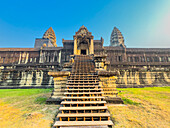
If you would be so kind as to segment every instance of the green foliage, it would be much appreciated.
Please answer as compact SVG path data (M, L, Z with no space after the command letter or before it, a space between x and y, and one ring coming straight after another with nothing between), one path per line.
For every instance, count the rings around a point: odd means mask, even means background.
M4 98L8 97L23 96L30 96L35 94L46 93L50 92L53 90L51 89L0 89L0 98L6 97Z
M125 105L126 104L135 105L139 105L141 103L138 103L130 99L123 97L122 98L122 99Z
M23 110L27 110L34 111L36 109L40 109L36 107L31 107L35 105L35 106L39 104L43 105L44 104L46 99L48 99L45 97L49 97L50 93L51 95L52 89L0 89L0 100L2 100L6 103L10 104L14 104L15 106L16 107L25 109Z
M45 104L45 103L47 99L47 97L37 97L34 102L37 104Z

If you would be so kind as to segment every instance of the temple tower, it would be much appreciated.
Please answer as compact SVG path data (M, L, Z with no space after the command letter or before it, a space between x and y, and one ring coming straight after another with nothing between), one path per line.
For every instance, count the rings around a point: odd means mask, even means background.
M94 47L93 38L94 38L91 33L91 31L90 33L84 25L80 27L80 28L73 37L74 37L74 55L81 55L81 54L85 55L94 54Z
M118 30L115 26L111 34L110 41L110 46L121 46L125 47L124 42L124 38L122 34L119 30L119 28Z
M44 34L42 38L36 38L35 41L34 48L51 47L57 47L56 40L56 36L53 29L52 28L51 26Z
M53 30L51 26L44 34L42 38L45 39L49 39L54 46L57 47L56 40L56 38L54 30Z

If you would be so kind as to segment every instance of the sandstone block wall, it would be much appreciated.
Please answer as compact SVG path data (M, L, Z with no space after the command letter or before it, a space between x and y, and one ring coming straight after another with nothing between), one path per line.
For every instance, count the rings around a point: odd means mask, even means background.
M170 72L168 71L130 71L124 70L120 70L119 69L120 75L117 80L116 83L118 88L119 87L145 87L162 86L170 86Z
M26 87L30 88L31 87L40 87L44 88L48 87L52 87L54 86L54 82L52 76L49 76L48 73L50 71L46 70L0 70L0 88L11 88ZM116 86L119 88L139 87L144 87L163 86L170 86L170 72L168 71L133 71L123 70L119 70L120 74L117 79L116 82Z
M26 70L22 69L24 70L0 70L0 88L13 88L26 87L30 88L28 87L43 87L41 88L49 87L53 87L53 79L52 77L48 75L48 71L44 70Z

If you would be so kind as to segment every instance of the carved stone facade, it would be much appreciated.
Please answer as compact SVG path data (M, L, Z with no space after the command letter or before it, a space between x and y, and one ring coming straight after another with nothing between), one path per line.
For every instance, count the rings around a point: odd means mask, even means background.
M25 74L26 71L34 72L39 72L39 71L43 72L57 70L61 70L65 62L69 62L70 58L70 55L77 54L93 54L92 49L94 49L94 55L107 55L106 59L111 63L106 67L110 70L115 71L119 71L120 75L116 81L118 87L130 87L157 86L170 85L170 48L126 48L124 44L124 40L122 34L117 31L119 36L116 37L121 37L122 41L119 45L115 46L103 46L104 41L102 37L100 40L94 40L92 34L88 31L86 27L82 26L79 30L73 37L73 40L68 40L62 39L63 47L57 47L53 45L46 43L46 46L43 46L45 40L48 42L51 38L43 38L35 43L38 48L0 48L0 87L4 86L9 86L9 80L15 81L17 79L11 74L14 74L20 70L20 74ZM20 75L18 78L26 81L21 83L27 83L25 77ZM48 86L46 81L45 85L43 82L40 85ZM34 82L28 84L34 86ZM26 84L15 84L18 86ZM51 81L50 85L53 85L53 81ZM49 77L47 73L43 74ZM31 79L34 79L35 74ZM54 38L54 44L56 38Z
M91 31L90 33L84 25L83 26L82 25L77 33L76 31L76 35L72 37L74 37L74 55L75 55L86 54L84 55L94 54L94 47L93 38L95 38L91 35Z

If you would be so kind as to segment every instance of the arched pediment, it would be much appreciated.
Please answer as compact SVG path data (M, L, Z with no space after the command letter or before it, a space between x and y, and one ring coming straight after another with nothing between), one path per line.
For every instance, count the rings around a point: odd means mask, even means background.
M81 38L85 37L92 38L94 37L91 35L91 31L90 33L87 28L83 25L83 26L80 27L80 28L76 33L74 37Z

